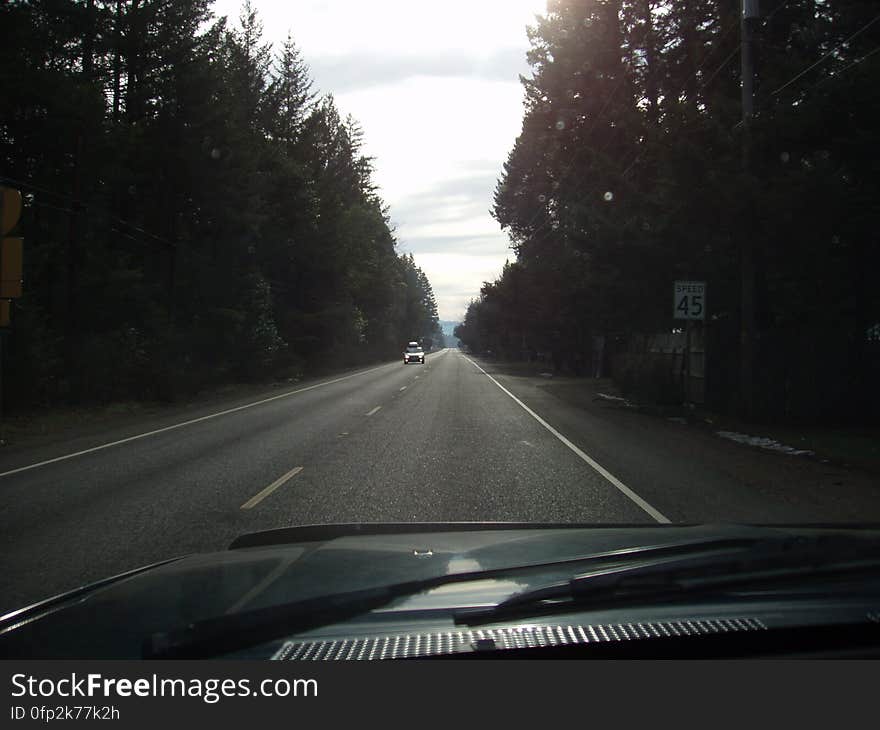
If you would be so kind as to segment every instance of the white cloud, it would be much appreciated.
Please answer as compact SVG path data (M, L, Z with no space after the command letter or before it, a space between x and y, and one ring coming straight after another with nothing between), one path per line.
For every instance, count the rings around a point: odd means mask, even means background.
M506 259L511 258L513 254L455 254L439 252L435 253L423 253L417 256L418 263L426 272L431 271L429 275L438 303L440 319L456 321L460 321L470 300L478 296L481 283L495 279L503 266Z
M376 177L387 202L392 206L406 196L430 189L438 184L457 177L465 162L476 159L498 160L497 175L520 130L522 110L520 88L517 83L466 78L424 77L411 78L378 88L340 94L337 98L340 107L359 121L364 129L366 152L375 157ZM491 197L493 183L489 184L486 197Z
M522 73L527 73L528 69L523 52L518 48L498 49L491 57L476 53L471 50L455 54L439 52L423 54L408 53L378 55L372 52L356 52L338 56L324 57L312 60L310 68L315 77L320 79L322 87L338 95L353 89L363 90L421 76L434 77L466 77L511 82L511 68L521 68Z
M354 51L368 51L380 54L396 51L420 54L436 51L455 51L478 49L489 55L494 48L523 46L525 38L525 26L533 21L534 15L544 11L546 4L543 0L445 0L441 3L412 0L319 0L291 2L278 2L274 0L251 0L259 12L270 41L286 36L288 29L307 55L316 58L320 56L345 55ZM214 6L215 13L237 21L241 4L240 0L218 0Z
M518 75L528 73L526 26L547 7L545 0L445 0L440 4L406 0L301 0L295 3L252 0L263 21L266 39L278 45L290 30L321 92L332 92L342 113L354 115L364 130L366 152L375 158L375 179L390 210L401 251L411 251L431 281L443 319L460 319L469 300L477 296L483 281L496 279L505 260L514 257L507 240L489 214L495 182L521 128L522 94ZM239 14L240 0L216 0L213 10L235 22Z
M420 226L408 226L400 229L398 236L405 241L412 241L427 238L454 238L467 239L489 235L498 232L498 227L493 221L480 218L473 219L458 219L451 221L440 221ZM504 250L507 246L503 238L499 250Z

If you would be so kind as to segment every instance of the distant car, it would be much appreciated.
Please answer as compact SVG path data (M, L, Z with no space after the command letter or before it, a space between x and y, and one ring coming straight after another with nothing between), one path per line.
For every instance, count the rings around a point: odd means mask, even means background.
M416 342L409 342L403 355L404 357L404 364L414 363L425 364L425 354L423 348Z

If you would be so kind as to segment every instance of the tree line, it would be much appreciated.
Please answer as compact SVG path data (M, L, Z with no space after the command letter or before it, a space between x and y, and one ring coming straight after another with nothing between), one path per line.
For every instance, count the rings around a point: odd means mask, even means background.
M497 184L493 214L510 238L517 256L473 301L457 334L468 348L512 358L551 352L560 367L583 372L597 341L607 342L609 365L636 335L673 331L672 286L676 279L708 282L707 354L712 406L734 412L743 404L738 379L744 277L754 277L755 414L762 417L813 420L861 420L880 416L875 378L880 369L880 248L877 235L880 207L880 125L880 18L876 4L859 0L767 0L752 27L755 113L747 127L742 120L740 3L722 0L550 0L546 13L529 29L531 76L524 79L523 126ZM754 259L745 269L742 258L746 250Z
M0 46L0 184L20 189L25 201L19 232L25 237L25 292L14 308L14 325L5 346L4 390L7 402L22 407L133 398L171 399L213 384L270 377L296 377L319 368L352 365L397 355L408 340L442 340L431 284L410 255L399 255L388 211L374 184L372 161L363 151L363 133L354 119L341 116L331 94L319 94L292 36L277 49L266 43L256 10L245 1L237 26L213 15L210 0L22 0L0 6L4 41Z

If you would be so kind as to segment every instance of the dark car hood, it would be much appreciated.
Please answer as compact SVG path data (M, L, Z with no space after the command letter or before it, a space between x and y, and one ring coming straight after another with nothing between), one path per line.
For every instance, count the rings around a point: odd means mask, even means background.
M229 551L193 555L152 566L51 599L0 618L0 656L96 657L139 656L144 637L208 618L309 598L452 574L554 562L605 551L728 537L758 537L770 533L803 532L805 528L719 526L598 526L469 524L407 525L346 525L298 528L260 533L238 539ZM491 591L491 603L529 585L518 580L496 582Z

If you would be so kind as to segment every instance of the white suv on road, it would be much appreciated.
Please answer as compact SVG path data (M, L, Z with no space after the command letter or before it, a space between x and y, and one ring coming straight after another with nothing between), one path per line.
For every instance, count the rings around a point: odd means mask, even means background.
M404 364L413 363L413 362L423 364L425 363L425 354L423 349L418 342L409 342L403 355L404 359Z

